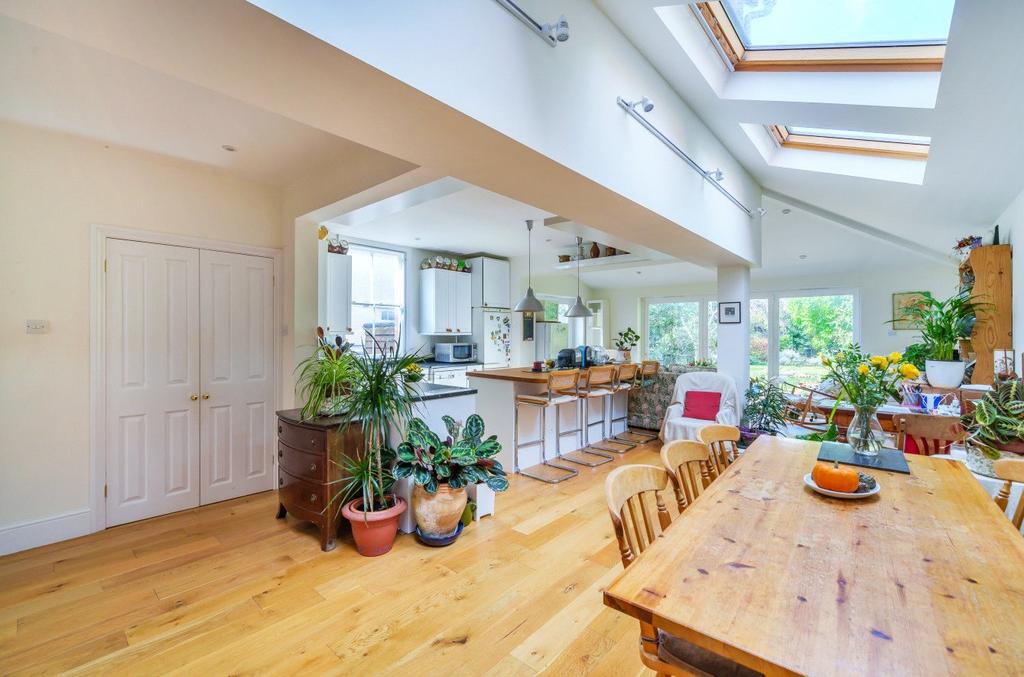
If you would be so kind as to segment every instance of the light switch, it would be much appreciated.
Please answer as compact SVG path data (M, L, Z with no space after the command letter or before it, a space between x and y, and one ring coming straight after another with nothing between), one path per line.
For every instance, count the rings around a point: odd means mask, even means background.
M26 334L44 334L49 332L49 320L26 320Z

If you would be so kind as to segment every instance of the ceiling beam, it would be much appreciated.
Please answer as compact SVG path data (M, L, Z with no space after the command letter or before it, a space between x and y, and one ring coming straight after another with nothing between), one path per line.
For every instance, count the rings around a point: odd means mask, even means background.
M763 192L764 196L790 205L796 208L865 235L908 250L919 255L948 265L952 263L951 255L927 247L918 242L898 236L875 227L781 193L765 188Z

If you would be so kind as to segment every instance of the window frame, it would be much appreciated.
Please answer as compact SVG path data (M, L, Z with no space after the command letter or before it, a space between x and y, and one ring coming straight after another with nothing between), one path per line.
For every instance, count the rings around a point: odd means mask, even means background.
M928 160L930 145L898 142L800 134L793 134L785 125L773 124L765 127L780 148L784 148L875 156L899 159Z
M906 72L941 72L945 53L945 44L848 47L825 47L778 49L746 49L723 4L718 0L708 0L695 3L695 13L730 69L735 71L770 72L788 71L829 72L899 71Z
M369 308L375 312L377 308L398 309L401 319L398 327L399 331L398 340L404 343L407 337L408 306L410 277L407 265L407 255L405 251L374 245L354 242L350 242L349 249L367 251L372 253L377 252L397 256L399 260L399 269L402 275L402 290L403 300L402 305L378 303L360 303L355 300L354 287L353 283L350 304L350 317L354 318L356 307ZM346 336L346 340L350 340L355 348L361 351L363 347L363 332L353 333ZM355 272L353 260L353 277Z
M651 359L648 346L649 328L649 308L650 304L675 303L698 303L698 342L695 360L709 360L709 338L708 323L710 315L708 305L713 302L717 303L717 297L713 295L690 295L688 296L645 297L641 298L640 319L641 334L640 345L640 353L643 359ZM717 353L715 359L717 365Z

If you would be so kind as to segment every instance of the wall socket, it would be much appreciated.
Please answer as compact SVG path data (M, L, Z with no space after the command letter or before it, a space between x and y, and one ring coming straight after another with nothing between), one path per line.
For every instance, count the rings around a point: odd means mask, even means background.
M49 332L49 320L26 320L26 334L44 334Z

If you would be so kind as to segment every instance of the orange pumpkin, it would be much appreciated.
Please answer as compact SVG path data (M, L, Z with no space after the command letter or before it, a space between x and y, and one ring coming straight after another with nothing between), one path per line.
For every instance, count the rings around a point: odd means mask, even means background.
M836 461L831 464L824 462L818 462L812 471L812 478L819 487L834 491L849 493L855 492L859 485L859 476L857 471L847 466L840 466Z

